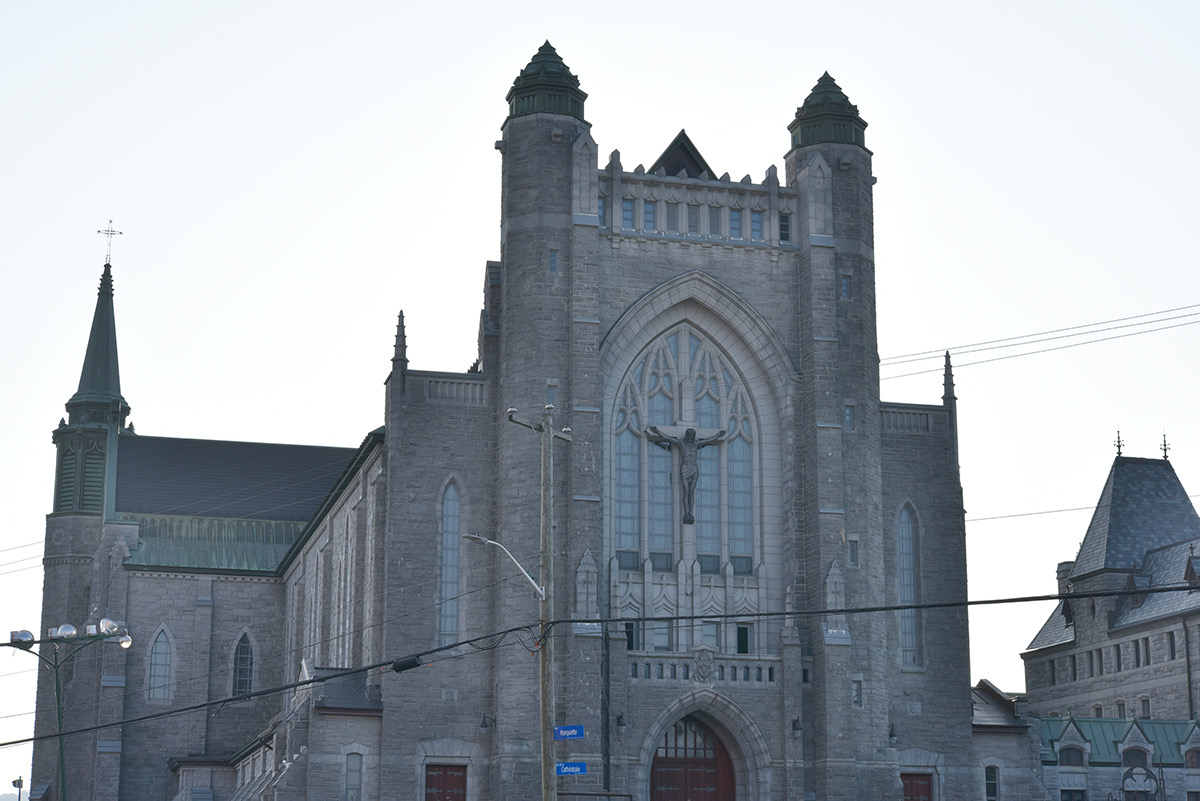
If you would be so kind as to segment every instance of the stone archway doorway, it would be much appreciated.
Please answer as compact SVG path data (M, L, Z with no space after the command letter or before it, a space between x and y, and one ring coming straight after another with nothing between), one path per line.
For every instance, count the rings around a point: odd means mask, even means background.
M727 750L717 735L707 726L695 717L687 716L677 722L665 732L656 749L651 770L651 801L735 801L735 783L732 763Z

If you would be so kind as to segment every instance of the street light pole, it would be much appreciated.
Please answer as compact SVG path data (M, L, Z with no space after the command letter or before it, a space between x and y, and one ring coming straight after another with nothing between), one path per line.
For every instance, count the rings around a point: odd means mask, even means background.
M539 577L542 582L539 607L539 676L542 801L557 801L552 732L554 709L553 649L549 623L553 619L554 521L554 470L553 443L556 438L571 442L569 427L557 433L553 428L553 405L546 404L539 424L532 424L515 418L516 409L509 407L507 415L509 421L541 433L541 496Z
M38 640L27 630L11 632L9 643L0 643L32 654L53 671L57 722L57 735L59 759L59 799L67 801L63 704L61 677L60 673L61 667L74 659L80 651L98 642L108 641L117 643L125 650L132 645L132 638L111 619L105 618L100 621L98 628L88 627L97 632L79 637L75 626L64 624L51 631L52 636L44 640ZM60 648L66 643L76 643L77 647L64 655L60 655ZM41 654L42 645L51 645L51 658ZM39 645L38 651L31 650L34 645Z

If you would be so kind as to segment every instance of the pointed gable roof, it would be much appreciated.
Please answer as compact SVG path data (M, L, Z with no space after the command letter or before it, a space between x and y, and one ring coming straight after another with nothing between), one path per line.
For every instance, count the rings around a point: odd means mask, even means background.
M1200 539L1200 519L1169 461L1164 459L1147 459L1117 456L1113 464L1071 573L1073 579L1104 570L1131 570L1143 561L1148 551L1181 542Z
M686 133L684 128L679 133L649 169L650 174L656 173L661 167L668 176L677 176L681 170L685 170L688 177L698 177L706 172L710 178L715 175Z
M68 403L108 403L114 400L125 401L121 395L113 300L113 284L110 264L105 264L101 279L85 358L77 391Z

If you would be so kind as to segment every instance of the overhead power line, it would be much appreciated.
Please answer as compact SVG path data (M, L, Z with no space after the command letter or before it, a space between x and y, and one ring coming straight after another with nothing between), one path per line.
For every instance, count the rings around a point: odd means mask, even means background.
M994 346L1012 347L1016 345L1002 345L1002 343L1011 343L1023 340L1043 341L1059 338L1052 335L1085 329L1097 329L1096 331L1079 333L1073 336L1081 336L1090 333L1099 333L1129 326L1113 326L1113 324L1163 315L1200 308L1200 304L1190 305L1125 317L1033 333L932 350L910 353L881 359L881 364L889 364L905 363L910 360L941 358L947 349L955 353L967 353L990 349ZM1134 325L1148 325L1166 321L1165 319L1146 322ZM1178 319L1195 315L1200 313L1195 313L1167 319ZM1111 326L1107 328L1097 328L1100 326Z
M833 615L847 616L907 610L933 610L995 605L1137 595L1193 591L1192 587L1185 584L1158 587L1013 597L1009 598L853 607L829 609L649 617L614 617L585 621L605 625L625 624L631 622L674 622L823 617ZM72 736L225 706L239 701L272 695L356 674L390 667L397 671L432 664L420 661L426 657L453 650L465 645L481 650L491 650L499 646L508 636L523 632L534 633L540 624L533 622L397 658L335 672L330 674L268 688L243 695L224 698L107 723L103 723L63 732L61 736ZM0 749L58 738L58 733L0 742ZM566 624L580 623L579 619L571 618L549 621L547 630ZM462 658L466 654L457 654L447 658Z

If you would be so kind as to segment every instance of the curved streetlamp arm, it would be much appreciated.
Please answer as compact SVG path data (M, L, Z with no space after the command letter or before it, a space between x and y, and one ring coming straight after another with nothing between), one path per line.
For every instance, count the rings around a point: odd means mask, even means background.
M517 567L533 588L539 599L545 601L545 591L544 587L538 585L532 577L503 544L497 541L488 539L478 534L463 534L462 538L472 541L495 546L502 550Z

